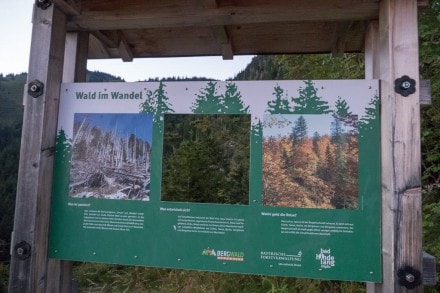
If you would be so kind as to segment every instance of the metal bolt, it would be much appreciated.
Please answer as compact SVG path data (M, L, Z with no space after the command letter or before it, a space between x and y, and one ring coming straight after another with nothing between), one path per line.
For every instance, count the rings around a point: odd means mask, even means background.
M404 89L409 89L411 87L411 83L407 81L403 82L401 87Z
M409 273L405 275L405 279L407 282L412 283L415 281L415 276L413 274L409 274Z
M28 84L28 94L30 95L34 98L36 98L42 95L44 90L44 85L41 81L37 80L34 80Z
M405 97L406 97L414 93L415 93L416 89L415 87L416 83L415 80L406 75L404 75L401 77L396 79L394 83L395 87L395 92Z
M14 246L15 256L16 257L21 260L25 260L30 257L31 253L31 248L30 244L25 241L21 241L21 242L17 244Z

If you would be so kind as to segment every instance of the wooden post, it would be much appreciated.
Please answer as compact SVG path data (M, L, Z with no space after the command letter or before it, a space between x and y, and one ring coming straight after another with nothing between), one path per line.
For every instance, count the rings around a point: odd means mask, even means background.
M381 284L367 284L367 292L423 292L422 284L410 290L399 284L398 271L406 266L422 273L421 226L421 179L420 170L421 166L420 143L419 67L418 58L417 0L381 0L380 9L377 53L373 53L375 46L368 46L368 37L374 37L374 27L367 37L366 49L370 52L365 56L375 55L371 58L366 58L369 70L366 74L381 80L381 123L382 221L382 243L383 279ZM405 97L395 92L395 80L405 75L416 81L416 92ZM412 274L407 274L404 278L407 282L415 281Z
M61 284L63 277L62 269L52 269L49 276L48 268L52 262L52 267L60 267L60 261L54 260L48 260L47 253L50 209L52 186L53 159L59 100L59 95L63 66L66 29L66 16L52 5L46 9L34 7L32 36L27 86L24 95L24 112L22 136L14 224L11 247L12 253L9 286L9 292L46 292L50 281L51 292L61 292ZM28 89L36 80L40 81L32 87L34 97L28 94Z
M87 59L89 40L89 32L69 32L66 36L64 61L63 76L63 82L86 82L87 63Z

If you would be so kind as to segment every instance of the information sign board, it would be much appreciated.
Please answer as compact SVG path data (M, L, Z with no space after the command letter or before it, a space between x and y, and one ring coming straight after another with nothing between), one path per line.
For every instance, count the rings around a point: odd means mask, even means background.
M307 81L229 81L106 83L68 83L62 85L57 137L50 233L49 257L70 260L227 272L375 282L381 282L379 84L377 80L349 80Z

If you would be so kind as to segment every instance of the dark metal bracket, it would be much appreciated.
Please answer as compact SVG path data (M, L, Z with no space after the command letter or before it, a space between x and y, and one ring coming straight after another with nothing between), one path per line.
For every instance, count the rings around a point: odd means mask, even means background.
M421 272L409 266L406 266L398 270L397 274L398 276L398 280L400 285L405 287L408 289L412 289L420 285L422 282Z
M395 92L396 92L405 97L406 97L414 93L415 93L416 89L416 87L415 89L416 84L415 80L406 75L404 75L401 77L396 79L395 82Z
M35 5L40 8L44 10L48 8L48 7L52 5L52 1L50 0L35 0Z
M36 98L42 95L44 90L44 85L41 81L37 80L34 80L28 84L28 94L30 95L34 98Z
M22 241L20 242L14 246L14 256L21 260L25 260L30 257L31 253L31 245L25 241Z

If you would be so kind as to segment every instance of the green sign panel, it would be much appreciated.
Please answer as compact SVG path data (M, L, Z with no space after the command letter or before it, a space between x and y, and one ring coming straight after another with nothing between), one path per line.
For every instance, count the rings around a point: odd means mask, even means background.
M49 257L71 260L227 272L375 282L381 282L380 221L380 192L379 89L378 80L307 81L207 82L73 83L62 85L57 139L50 233Z

